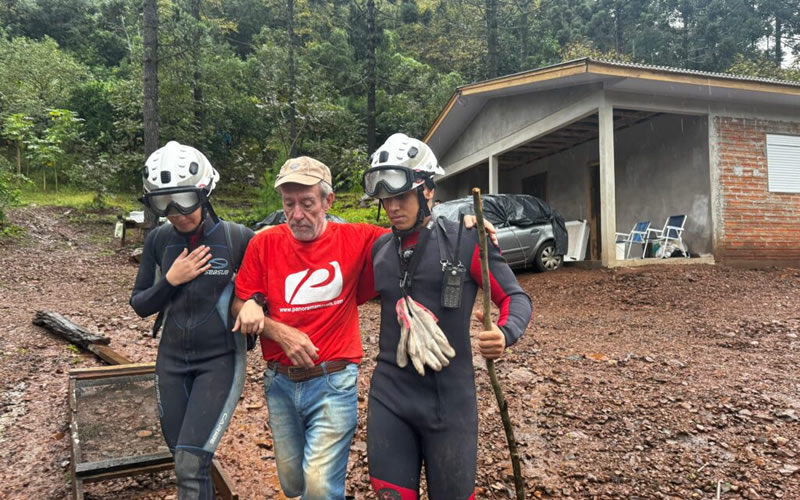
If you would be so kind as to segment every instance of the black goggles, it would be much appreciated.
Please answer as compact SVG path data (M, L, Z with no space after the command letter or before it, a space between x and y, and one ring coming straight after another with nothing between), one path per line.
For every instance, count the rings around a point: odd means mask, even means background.
M157 215L159 216L178 215L176 214L188 215L195 211L206 199L205 193L201 190L196 188L169 188L155 191L145 194L141 201Z
M392 196L403 193L412 189L415 182L424 180L426 175L404 167L382 166L369 169L363 173L362 184L366 194L371 197Z

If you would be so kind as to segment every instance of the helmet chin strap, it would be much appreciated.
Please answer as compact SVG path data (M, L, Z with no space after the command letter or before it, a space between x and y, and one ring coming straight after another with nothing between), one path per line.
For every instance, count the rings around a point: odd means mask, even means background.
M207 213L210 216L216 226L220 221L211 204L208 198L208 194L205 189L201 189L199 195L201 197L204 209L203 213L204 217L203 218L204 220Z

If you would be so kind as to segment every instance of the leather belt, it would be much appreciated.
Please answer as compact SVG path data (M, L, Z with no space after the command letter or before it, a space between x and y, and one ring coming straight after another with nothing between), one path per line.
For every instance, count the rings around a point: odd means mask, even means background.
M333 360L321 363L311 368L297 367L284 365L274 361L267 361L267 368L288 376L289 380L295 382L300 382L315 378L327 373L334 373L342 370L352 363L346 360Z

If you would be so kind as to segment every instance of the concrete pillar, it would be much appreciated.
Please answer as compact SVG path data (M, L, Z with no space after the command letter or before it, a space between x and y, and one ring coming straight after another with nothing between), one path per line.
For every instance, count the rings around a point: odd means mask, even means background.
M498 194L499 190L499 182L498 173L499 159L497 155L489 155L489 194Z
M614 266L616 262L616 247L615 243L616 221L615 177L613 108L609 102L604 102L599 108L598 112L599 122L599 163L600 189L601 233L602 246L601 253L601 260L604 267Z
M710 111L707 118L708 134L708 144L709 158L708 162L710 179L710 194L712 234L712 255L717 259L722 259L719 252L721 240L722 216L722 198L721 185L719 179L720 175L719 162L719 150L718 131L716 125L718 115Z

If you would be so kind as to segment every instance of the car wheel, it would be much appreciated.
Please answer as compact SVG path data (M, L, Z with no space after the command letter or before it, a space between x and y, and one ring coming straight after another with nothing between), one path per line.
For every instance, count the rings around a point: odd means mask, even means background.
M556 250L553 242L551 241L543 244L537 252L534 263L537 270L543 272L557 270L561 265L563 260L563 256L556 254Z

